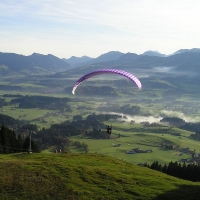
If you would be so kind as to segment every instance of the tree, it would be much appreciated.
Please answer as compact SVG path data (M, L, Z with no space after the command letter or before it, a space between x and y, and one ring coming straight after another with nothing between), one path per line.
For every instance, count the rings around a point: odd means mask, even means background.
M196 151L195 148L193 152L192 150L192 158L196 157L195 156Z
M17 138L17 147L19 152L21 152L23 148L23 141L22 136L20 133Z
M29 136L27 137L26 138L23 145L23 149L24 151L28 151L30 143L30 140ZM35 143L31 138L31 148L33 152L39 152L39 148L38 147L36 143L35 145Z
M17 140L14 130L9 129L5 124L2 124L0 132L0 144L2 148L1 147L1 152L4 153L9 153L16 152L17 150Z
M77 116L73 116L73 120L82 120L82 115L75 115Z
M166 173L167 171L167 165L165 164L162 170L163 173Z

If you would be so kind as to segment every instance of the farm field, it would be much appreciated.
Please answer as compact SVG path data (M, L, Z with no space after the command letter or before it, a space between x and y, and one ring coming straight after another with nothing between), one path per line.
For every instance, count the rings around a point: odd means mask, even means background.
M130 129L137 130L138 126L141 129L141 125L137 124L124 123L120 126L121 125L113 122L113 133L110 139L92 139L88 138L83 135L75 136L70 138L70 140L75 141L83 142L87 144L89 149L89 153L105 154L134 164L143 163L148 162L146 163L152 164L155 160L162 164L166 164L172 161L178 161L182 159L190 159L193 155L186 153L181 153L180 150L182 148L188 148L193 151L194 149L198 152L200 152L200 148L199 141L195 141L188 138L191 132L175 128L170 129L170 132L177 132L181 133L181 137L175 136L168 134L161 133L157 133L149 129L149 133L145 128L145 132L141 131L137 132L137 131L132 132ZM143 153L127 154L127 151L135 148L139 148L143 150L151 149L154 152L150 153ZM172 150L160 147L161 143L173 144L178 149ZM71 152L81 152L81 149L71 148ZM120 138L117 137L120 132Z
M117 91L120 96L112 101L112 98L100 97L96 97L84 96L80 94L72 95L62 93L48 94L31 93L8 91L1 91L0 95L3 97L3 94L15 94L44 96L61 97L68 97L74 100L67 103L72 107L72 112L68 112L62 113L58 110L38 109L39 108L25 109L20 109L17 105L13 106L1 106L1 114L7 115L20 120L29 120L31 124L36 124L40 130L43 128L48 128L53 124L58 124L66 121L67 120L72 121L74 116L81 115L84 120L89 114L95 113L100 114L105 112L97 110L104 103L107 107L117 104L120 106L127 104L140 106L140 116L130 116L123 114L124 116L131 117L133 123L129 119L123 118L119 120L102 121L106 124L112 124L113 128L111 139L107 140L95 139L91 139L81 135L75 137L71 137L70 140L83 142L87 144L89 149L89 153L105 154L124 161L135 164L140 163L144 163L146 162L150 164L156 161L162 164L168 163L171 161L178 161L182 159L191 159L191 154L179 152L180 148L188 148L192 151L194 150L198 153L200 153L200 147L199 142L189 139L191 132L186 131L173 127L164 126L160 127L150 127L146 128L139 122L137 122L137 118L140 117L140 121L147 121L151 119L159 121L162 117L160 116L170 116L174 114L191 119L199 119L199 113L198 109L195 113L183 114L181 110L169 111L164 112L165 106L166 103L161 102L157 103L147 103L149 99L155 101L161 98L165 90L158 89L150 90L144 89L141 91L136 90L130 91L126 90L123 94L124 89ZM127 150L138 148L145 150L151 149L153 153L145 153L127 154ZM179 101L187 102L187 101L192 98L186 95L181 95L175 102L174 100L175 105L172 109L179 107L177 106ZM178 147L174 150L171 150L160 147L161 143L171 144ZM83 153L83 150L72 147L69 149L73 153ZM181 136L170 135L170 133L180 133ZM9 102L12 98L6 96L6 102ZM143 102L138 101L137 99L144 99L148 99ZM198 103L191 102L192 105L198 106ZM169 105L173 106L173 102ZM120 138L117 137L120 133ZM121 146L114 146L118 144ZM30 86L25 84L24 86Z

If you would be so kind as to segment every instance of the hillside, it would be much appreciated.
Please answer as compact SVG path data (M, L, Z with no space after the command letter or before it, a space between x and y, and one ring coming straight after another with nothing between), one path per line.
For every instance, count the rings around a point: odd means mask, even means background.
M55 74L55 77L68 77L80 75L83 75L92 71L105 68L112 68L124 70L134 74L138 77L146 78L155 77L164 78L168 77L177 79L178 77L178 82L186 78L192 79L196 77L200 72L200 52L192 52L188 51L190 52L185 52L171 55L164 57L158 56L142 55L144 54L138 55L134 53L128 53L121 55L118 59L96 63L90 64L89 63L81 66L82 67L77 67L68 71Z
M66 58L61 59L51 54L45 55L37 53L33 53L32 55L26 56L13 53L6 53L0 52L0 75L3 76L21 76L40 75L44 75L44 74L48 75L53 73L60 72L75 68L76 67L95 63L104 62L115 60L117 60L124 53L112 51L107 53L103 54L96 58L92 58L85 56L81 57L81 58L73 56L68 59L64 59Z
M67 59L63 59L64 61L68 63L72 66L74 67L72 68L83 66L92 64L97 63L105 62L110 61L117 60L124 54L118 51L111 51L106 53L105 53L101 55L96 58L92 58L85 56L81 57L77 57L73 56L71 58Z
M93 70L104 68L114 68L124 70L134 74L137 76L145 76L174 77L186 75L192 77L200 73L200 52L192 49L193 50L180 50L171 55L165 56L157 52L151 51L147 51L140 55L133 53L128 53L124 54L120 52L115 51L111 51L107 53L103 54L96 58L90 58L86 56L80 58L73 56L69 59L61 59L54 56L50 54L46 55L35 53L29 56L25 56L12 53L0 53L0 72L1 76L10 76L14 77L19 76L42 75L51 75L56 72L55 77L69 78L72 76L82 75Z
M11 53L1 53L0 51L0 72L1 76L17 76L21 75L25 76L27 75L44 74L51 74L53 73L67 70L71 66L67 63L61 59L50 54L46 55L35 53L31 54L33 55L27 56Z
M169 176L165 174L142 167L124 162L123 161L99 154L47 154L43 153L37 154L25 154L0 155L0 183L0 199L24 199L49 199L47 200L63 199L77 200L82 199L107 199L114 200L119 199L123 200L144 199L171 199L191 200L199 199L200 191L200 183L194 183Z

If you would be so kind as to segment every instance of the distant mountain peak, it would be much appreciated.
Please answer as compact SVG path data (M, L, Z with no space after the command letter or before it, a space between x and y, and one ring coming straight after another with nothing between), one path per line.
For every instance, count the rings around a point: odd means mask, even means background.
M31 54L31 56L39 56L44 55L39 53L33 52L35 53Z
M87 62L93 59L94 58L91 58L87 56L78 57L74 56L72 56L68 59L63 58L64 61L72 65L76 64L81 63Z
M200 52L200 48L193 48L191 49L181 49L173 53L173 56L175 54L179 54L189 52Z
M73 66L79 66L91 64L103 62L105 62L117 60L124 54L118 51L110 51L104 54L102 54L96 58L91 58L87 56L78 57L74 56L73 56L68 59L63 58L63 60Z
M8 70L4 70L0 69L0 75L3 76L10 76L14 74L17 76L25 76L45 74L50 74L63 71L70 69L70 65L57 57L54 56L50 54L46 55L41 54L37 53L33 53L32 55L27 56L11 53L0 53L0 65L7 66Z
M115 60L119 59L123 54L124 56L124 53L117 51L110 51L104 54L102 54L98 57L96 59L97 62L102 62L103 60L103 62Z
M141 55L154 56L163 57L167 56L165 54L161 54L161 53L155 50L156 51L152 50L149 50L145 52Z
M116 54L124 54L118 51L110 51L106 53L100 55L99 57L103 55L106 55L111 54L109 55Z

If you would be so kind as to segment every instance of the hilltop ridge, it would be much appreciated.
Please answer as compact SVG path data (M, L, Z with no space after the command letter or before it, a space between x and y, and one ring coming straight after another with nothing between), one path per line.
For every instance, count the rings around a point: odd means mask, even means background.
M161 69L169 68L174 70L172 71L178 74L176 70L177 68L181 69L185 73L191 73L196 70L199 74L199 58L200 50L197 48L192 49L187 49L179 50L174 53L170 55L165 55L160 53L156 51L147 51L142 54L128 53L124 53L117 51L112 51L105 53L101 55L96 58L91 58L87 56L80 57L73 56L68 59L63 58L61 59L51 54L45 55L34 53L32 55L28 56L19 55L14 53L0 53L0 72L1 76L19 76L42 75L51 75L55 73L64 72L71 70L70 73L74 70L84 67L85 71L92 70L89 68L97 68L101 67L126 69L130 71L134 70L135 71L141 70L145 71L147 69L154 72L156 67L158 67Z

